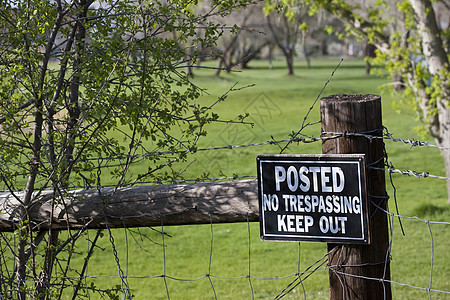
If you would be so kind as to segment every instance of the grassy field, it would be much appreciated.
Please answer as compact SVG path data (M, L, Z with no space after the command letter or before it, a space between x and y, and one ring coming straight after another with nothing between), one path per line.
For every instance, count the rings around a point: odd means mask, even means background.
M235 224L165 227L164 231L170 236L163 237L156 229L145 228L135 231L113 230L114 243L121 268L136 299L167 299L167 290L171 299L214 299L215 294L218 299L253 299L272 299L295 279L294 273L314 270L319 265L315 264L326 252L326 245L319 243L262 242L259 238L259 226L256 222ZM247 120L255 125L221 123L210 126L207 136L200 143L199 148L249 144L289 138L290 133L300 128L310 108L340 59L330 58L312 61L312 69L306 69L300 60L297 64L295 76L287 76L282 60L277 61L272 71L268 70L266 61L253 61L250 69L215 77L213 69L196 70L195 83L207 90L199 101L205 106L213 103L234 84L236 89L252 85L238 91L231 92L226 100L216 105L216 109L223 120L236 119L239 114L249 113ZM395 218L393 222L391 275L393 281L400 283L392 286L395 299L429 299L427 291L412 288L407 285L429 288L432 279L431 289L450 291L449 239L450 229L448 225L426 223L415 220L402 219L405 235L400 232L399 221ZM321 96L339 93L382 94L383 123L395 137L423 139L412 129L419 124L413 112L405 108L400 114L392 107L399 97L381 93L380 86L389 82L384 79L365 74L363 61L345 58ZM447 204L445 181L431 178L423 179L394 174L393 179L397 193L397 201L400 214L406 216L417 216L423 219L449 222L450 208ZM179 167L185 178L196 178L204 174L209 177L256 175L256 154L280 153L279 145L268 145L199 152L191 157L189 163ZM445 175L443 161L437 148L411 148L407 145L387 141L386 146L390 161L396 168L407 169L439 175ZM122 285L108 232L105 232L89 264L88 275L95 276L85 282L104 289ZM324 299L328 299L328 271L322 266L284 299ZM320 137L319 106L315 105L305 122L309 124L302 133L308 136ZM286 153L321 153L321 143L290 145ZM450 299L450 294L432 292L431 299ZM388 181L388 190L391 197L390 208L394 209L393 188ZM82 258L77 256L74 263L82 263ZM87 253L81 244L79 251ZM138 166L132 172L140 172ZM246 275L252 275L250 282ZM106 275L113 277L94 277Z

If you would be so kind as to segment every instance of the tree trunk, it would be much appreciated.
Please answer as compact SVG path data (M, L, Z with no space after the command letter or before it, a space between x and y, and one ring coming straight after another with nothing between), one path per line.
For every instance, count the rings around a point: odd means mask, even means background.
M185 49L185 64L186 62L185 71L187 76L191 78L195 77L194 76L192 64L193 51L192 44L191 46L190 44L189 49Z
M307 67L307 69L310 69L311 67L311 62L309 50L307 46L307 33L308 32L304 31L302 33L302 41L303 51Z
M270 30L277 46L281 49L286 59L288 70L288 75L294 75L294 66L293 68L294 62L294 48L296 43L298 32L298 28L295 28L293 33L290 30L289 25L289 21L285 15L282 16L282 25L283 41L279 38L278 34L274 28L269 14L267 17L267 23Z
M442 147L446 147L446 150L441 150L444 160L445 164L447 181L448 203L450 204L450 180L447 178L450 178L450 108L445 104L446 100L442 99L438 104L439 112L439 119L442 129L443 134L442 143Z
M288 69L288 75L294 75L294 65L293 50L291 49L286 49L286 51L283 51L285 54L286 61Z
M249 62L257 57L263 48L267 46L268 42L266 42L262 44L256 47L256 48L252 45L247 49L244 48L242 52L242 56L237 63L238 63L240 68L244 69L248 68L248 64Z
M371 65L370 61L366 58L375 58L376 56L376 46L367 42L366 43L364 52L366 59L366 74L370 74L371 70Z
M328 54L328 41L325 37L320 40L319 51L319 53L323 56L327 56Z
M440 36L440 32L437 23L433 7L430 0L410 0L412 6L415 12L418 23L420 37L421 37L423 53L429 68L430 74L439 80L439 83L442 89L442 93L441 98L436 99L436 107L438 112L434 115L430 116L425 116L427 120L432 117L430 130L438 145L447 149L441 151L444 157L446 169L446 176L450 178L450 150L448 150L450 147L450 108L447 103L450 98L450 87L448 75L450 71L449 61ZM450 205L450 181L447 181L448 202ZM422 107L429 106L429 99L424 99L425 103L422 103Z
M218 60L218 64L215 74L215 76L219 76L221 72L221 70L223 63L223 57L220 57Z
M274 45L271 43L269 43L268 56L268 61L269 65L268 66L269 70L272 70L273 68L273 51Z
M219 59L219 64L218 68L216 72L216 76L219 76L223 65L223 67L227 73L231 71L232 65L232 57L236 49L236 44L238 40L239 34L240 33L236 33L233 37L229 44L227 45L223 51L222 55Z

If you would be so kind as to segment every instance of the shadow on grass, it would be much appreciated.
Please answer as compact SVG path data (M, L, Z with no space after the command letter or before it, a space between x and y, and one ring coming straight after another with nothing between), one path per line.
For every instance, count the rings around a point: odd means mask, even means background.
M440 217L446 216L450 216L450 205L444 206L439 206L432 204L421 204L421 205L414 209L413 211L413 215L415 215L419 217L420 218L428 219L432 218L434 219Z

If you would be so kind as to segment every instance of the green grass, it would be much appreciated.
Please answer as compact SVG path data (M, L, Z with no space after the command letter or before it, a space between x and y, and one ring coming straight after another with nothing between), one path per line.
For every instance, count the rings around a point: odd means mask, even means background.
M258 224L239 223L214 225L206 225L165 227L164 248L161 234L148 228L139 229L151 239L119 230L112 231L122 271L128 276L128 283L137 299L167 299L166 285L161 275L167 274L166 282L171 299L214 299L214 291L219 299L251 299L253 287L254 299L272 299L296 278L273 279L304 271L326 253L326 244L315 243L260 242ZM340 59L329 58L312 61L312 69L307 69L298 61L294 76L287 76L282 60L277 61L273 70L269 71L265 61L253 61L250 69L215 77L212 70L196 70L195 82L207 91L199 101L204 105L210 105L237 82L236 88L254 86L230 93L226 101L217 104L216 109L223 120L235 119L239 114L250 113L248 121L254 122L253 126L238 124L213 124L208 129L208 135L200 143L199 148L255 143L289 138L290 133L300 128L305 116ZM427 288L430 284L432 237L434 246L432 288L450 292L450 277L449 226L440 224L428 224L414 219L402 219L406 236L401 235L398 218L393 218L393 231L391 275L394 282ZM449 222L450 210L446 203L445 181L431 178L423 179L393 174L399 212L402 215ZM277 144L234 149L200 152L190 157L189 163L180 166L185 178L196 178L205 172L210 177L256 174L256 154L280 153ZM339 93L381 94L379 87L389 81L365 73L363 61L350 59L343 62L321 96ZM407 145L387 141L386 145L390 160L396 168L430 172L439 175L445 174L443 161L438 150L429 147L411 148ZM407 112L397 113L392 104L399 99L395 96L382 94L383 122L396 137L422 139L412 129L419 124L414 115ZM118 270L106 230L90 262L88 275L106 275L117 276ZM328 271L320 268L303 282L307 299L328 299ZM429 299L426 291L393 284L394 299ZM321 153L321 147L319 143L291 145L286 153ZM93 282L99 288L110 288L122 284L117 277L87 278L88 286ZM320 124L305 127L303 134L320 137ZM318 103L310 112L307 122L315 123L320 120ZM284 299L303 299L303 289L300 285ZM387 176L391 211L394 211L393 189ZM432 293L432 299L450 299L448 294ZM82 264L82 255L74 257L75 264ZM251 285L245 275L252 274ZM214 290L206 274L219 277L210 277ZM181 282L170 278L188 279ZM132 172L140 172L139 165Z

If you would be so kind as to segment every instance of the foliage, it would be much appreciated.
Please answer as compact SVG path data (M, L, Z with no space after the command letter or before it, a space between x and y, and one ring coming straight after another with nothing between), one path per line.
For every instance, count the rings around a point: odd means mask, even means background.
M435 140L436 144L444 148L450 148L450 131L448 125L450 121L450 108L448 100L450 96L450 86L449 82L450 68L448 48L448 28L443 28L446 22L439 24L436 12L447 17L450 8L444 3L427 0L404 0L400 2L385 0L378 0L360 3L344 0L331 1L327 0L304 0L309 6L309 13L316 14L321 10L328 11L346 22L345 33L339 33L339 37L354 36L367 42L367 62L383 65L393 81L392 91L396 92L400 89L404 91L401 95L403 103L409 103L425 126L418 128L421 133L428 132ZM443 150L443 154L447 170L446 176L450 178L450 151ZM288 9L291 1L282 0L274 2ZM377 50L374 58L369 48L376 45ZM332 27L327 25L326 32L333 32ZM450 204L450 182L447 186ZM380 73L385 75L384 71Z
M205 126L218 120L219 116L212 111L213 106L225 98L221 97L213 105L203 106L194 101L202 94L202 89L191 83L182 70L185 64L193 62L198 54L195 50L187 63L183 45L190 38L193 49L206 48L213 45L222 32L220 26L209 21L212 14L224 15L246 1L216 1L206 15L194 15L189 7L195 2L173 1L102 1L84 0L68 2L62 1L0 1L0 145L2 152L0 159L0 171L3 187L20 198L23 204L15 216L15 235L4 235L2 248L12 250L9 256L2 250L2 260L9 262L1 270L1 297L26 298L58 298L65 286L63 278L69 269L71 255L76 251L75 242L78 236L70 234L63 240L58 232L42 230L36 233L37 225L29 223L27 211L39 201L40 193L46 189L52 189L52 212L66 195L66 190L75 187L102 187L102 167L114 160L109 176L116 188L145 181L172 180L182 176L171 168L173 163L186 160L188 154L195 151L198 140L206 134ZM138 162L147 168L138 174L130 172L130 165ZM57 257L68 249L65 258L61 260ZM114 290L103 292L113 296ZM202 27L201 35L195 30ZM75 297L81 281L75 290Z
M296 53L295 49L300 35L302 36L303 51L308 65L310 65L309 52L307 49L306 41L308 34L315 25L308 14L308 7L304 1L291 0L282 2L266 0L265 3L266 4L263 10L267 17L268 27L272 35L272 38L285 57L288 69L288 75L294 75L293 58Z
M379 64L385 64L387 70L391 77L401 81L404 92L401 99L404 103L409 103L416 110L418 118L423 121L425 127L429 127L431 121L438 113L436 102L444 95L442 78L448 77L450 71L448 67L441 70L441 76L431 74L426 58L421 45L421 37L417 33L418 28L417 23L414 17L414 11L410 2L405 0L396 4L403 21L404 27L391 33L389 50L385 51L378 50L377 55L373 62ZM420 99L420 91L422 89L427 98L426 109L422 109L420 103L424 99ZM445 36L445 29L441 33L443 39Z
M385 66L388 73L393 80L400 80L404 91L402 98L408 102L413 103L418 112L418 116L427 124L432 117L437 114L436 105L437 99L445 98L445 83L441 78L448 78L450 70L446 65L439 75L430 73L426 55L422 46L416 15L410 0L397 1L379 0L361 3L342 0L335 1L321 0L304 0L303 2L308 5L310 15L318 14L320 10L325 10L335 15L347 23L345 32L338 32L329 24L325 28L328 34L336 33L341 38L354 36L378 47L376 58L368 59L373 63ZM279 10L285 9L289 10L292 6L292 1L288 0L280 1L267 1L267 11L272 11L275 7ZM419 102L423 101L418 90L423 90L429 110L424 112ZM448 40L448 28L441 28L439 33L442 41ZM394 88L399 85L390 85ZM378 73L385 76L384 72ZM429 10L434 9L430 6Z

